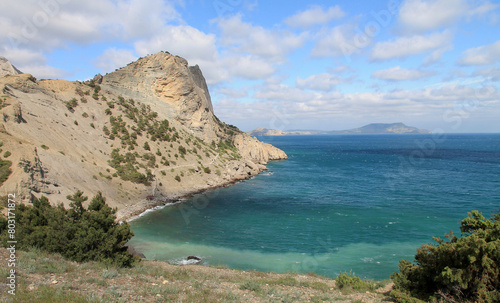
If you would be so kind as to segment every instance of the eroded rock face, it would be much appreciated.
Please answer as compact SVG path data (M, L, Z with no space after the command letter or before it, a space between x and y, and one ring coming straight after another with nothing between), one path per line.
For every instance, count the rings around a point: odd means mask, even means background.
M240 153L243 158L250 159L256 163L262 164L266 164L271 160L278 160L287 159L286 153L270 144L264 143L260 141L255 138L251 137L246 134L237 134L234 139L234 146L238 149Z
M211 100L205 80L198 66L190 67L185 59L162 52L138 60L125 67L103 77L102 84L132 92L155 101L162 102L169 107L164 107L166 118L174 119L191 130L195 136L207 142L217 139L217 130Z
M242 132L238 132L236 136L226 134L224 124L215 117L207 84L199 66L189 66L185 59L162 52L156 54L140 59L119 70L104 76L102 84L134 92L170 105L166 114L167 118L173 118L181 124L187 127L193 134L208 144L212 142L218 142L222 139L228 139L233 140L234 144L244 158L248 158L257 163L264 164L271 160L287 159L286 153L268 144L265 144Z

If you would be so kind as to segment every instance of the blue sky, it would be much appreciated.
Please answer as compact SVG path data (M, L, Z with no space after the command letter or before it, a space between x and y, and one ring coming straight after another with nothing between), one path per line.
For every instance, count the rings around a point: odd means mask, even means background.
M358 127L368 123L399 122L436 131L453 132L500 132L500 3L496 1L474 0L302 1L216 0L195 1L189 0L130 0L126 1L108 0L3 0L0 4L0 53L20 69L41 78L58 78L70 80L85 80L97 74L111 72L142 56L164 50L187 59L191 65L199 64L209 85L215 112L221 120L247 130L259 127L286 129L311 129L334 130Z

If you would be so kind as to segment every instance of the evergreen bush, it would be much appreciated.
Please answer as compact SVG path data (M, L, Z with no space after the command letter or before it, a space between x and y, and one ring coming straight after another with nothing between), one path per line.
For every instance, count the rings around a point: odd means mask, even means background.
M407 302L411 297L426 301L441 300L452 302L500 302L500 212L487 220L482 214L477 211L468 212L468 217L461 221L461 227L462 237L458 238L451 233L446 235L447 241L435 237L436 245L427 244L418 249L415 258L415 264L406 260L401 260L399 264L399 272L392 275L395 286L391 294L396 300Z
M16 208L15 212L16 224L16 238L23 239L17 243L17 248L26 250L31 247L36 247L52 253L59 253L66 258L78 262L99 261L109 264L128 267L132 265L135 259L127 251L125 243L132 238L133 233L127 223L116 223L116 209L112 209L106 204L105 199L100 192L93 198L87 209L82 205L88 198L80 191L66 197L71 201L69 209L65 209L62 203L55 207L50 205L49 200L43 196L39 199L35 198L31 208L20 203ZM6 246L8 238L5 218L0 218L0 237L2 245Z

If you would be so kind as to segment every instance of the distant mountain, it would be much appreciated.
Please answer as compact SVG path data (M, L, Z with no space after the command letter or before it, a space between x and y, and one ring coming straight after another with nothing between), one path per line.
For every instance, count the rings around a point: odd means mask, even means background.
M416 134L431 133L430 131L423 129L419 129L415 127L409 126L402 123L372 123L359 128L352 129L348 130L340 131L338 133L343 134ZM332 133L336 133L338 132L334 132Z
M262 128L259 128L247 133L252 136L271 136L294 135L316 135L355 134L422 134L431 133L430 131L406 125L402 123L372 123L359 128L345 130L335 131L306 130L295 130L285 131Z

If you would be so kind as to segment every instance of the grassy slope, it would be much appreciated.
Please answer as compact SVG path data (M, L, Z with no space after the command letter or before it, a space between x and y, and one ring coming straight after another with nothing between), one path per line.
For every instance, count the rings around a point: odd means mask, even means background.
M386 302L391 300L384 294L390 287L386 281L358 290L347 288L339 289L334 280L314 275L284 274L266 273L254 271L243 271L194 265L184 266L177 266L158 261L144 261L132 268L107 268L101 264L92 262L81 264L64 260L61 256L42 252L38 250L17 253L17 268L18 278L17 293L14 298L7 293L6 280L8 268L6 262L8 254L6 248L0 248L0 256L2 260L0 266L0 302L122 302L332 302Z

